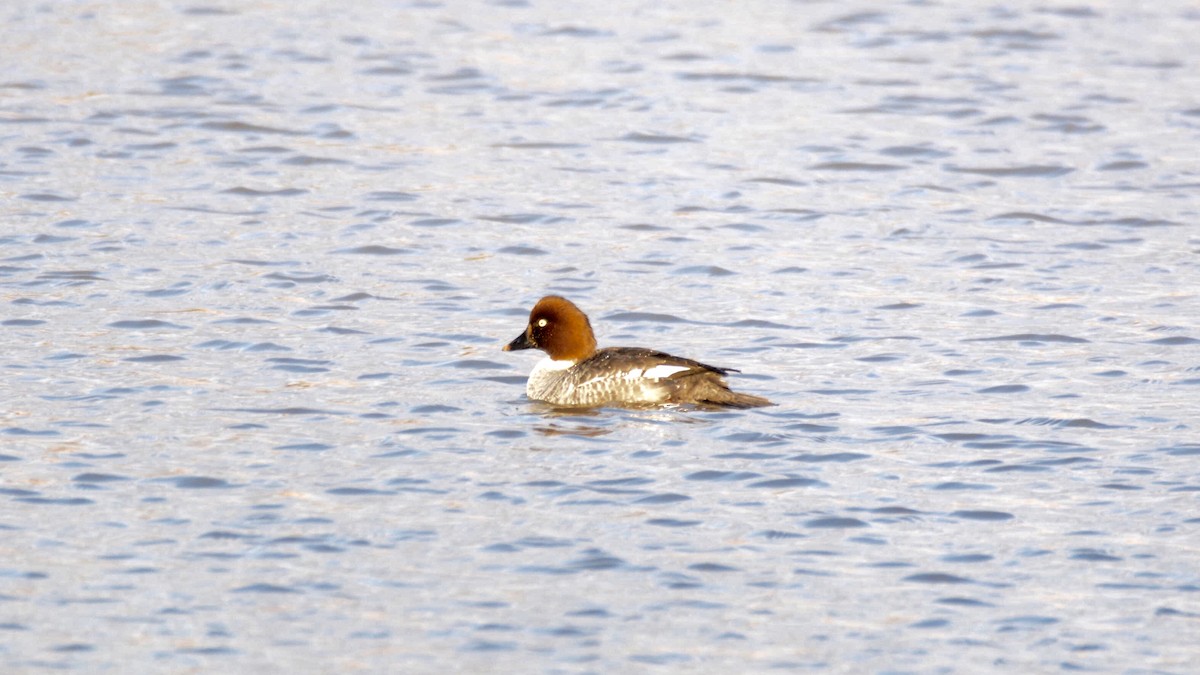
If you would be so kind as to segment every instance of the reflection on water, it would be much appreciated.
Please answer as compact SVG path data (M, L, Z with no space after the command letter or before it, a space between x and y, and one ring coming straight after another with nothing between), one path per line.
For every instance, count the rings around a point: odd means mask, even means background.
M1197 408L1197 158L1200 77L1187 52L1200 20L1192 6L1002 6L719 4L356 4L87 6L20 1L0 10L9 58L0 85L0 286L4 296L0 442L7 551L0 573L5 671L361 669L370 671L499 670L993 670L998 662L1029 669L1174 670L1196 661ZM602 345L650 346L741 369L730 384L782 404L766 410L554 410L522 396L531 360L500 358L499 349L544 293L566 294L592 315Z

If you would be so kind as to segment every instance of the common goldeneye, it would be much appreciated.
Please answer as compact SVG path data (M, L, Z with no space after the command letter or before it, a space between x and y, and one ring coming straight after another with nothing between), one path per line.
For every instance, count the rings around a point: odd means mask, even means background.
M573 303L559 296L545 296L533 307L525 331L504 347L504 352L536 348L549 355L536 365L528 379L526 393L529 398L564 407L593 407L606 404L633 405L680 403L739 408L775 405L765 398L731 391L722 376L737 370L711 366L695 361L644 348L612 347L599 350L587 316Z

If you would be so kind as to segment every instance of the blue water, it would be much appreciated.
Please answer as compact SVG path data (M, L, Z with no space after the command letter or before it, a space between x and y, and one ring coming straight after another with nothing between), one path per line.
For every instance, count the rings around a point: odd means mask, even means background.
M1190 3L1035 4L555 3L39 3L17 0L0 9L0 368L0 670L7 672L938 672L1195 672L1200 666L1200 412L1200 97L1200 71L1193 56L1200 14ZM731 384L780 404L756 411L640 410L554 411L523 396L535 354L500 352L545 293L565 294L588 312L602 345L648 346L742 371Z

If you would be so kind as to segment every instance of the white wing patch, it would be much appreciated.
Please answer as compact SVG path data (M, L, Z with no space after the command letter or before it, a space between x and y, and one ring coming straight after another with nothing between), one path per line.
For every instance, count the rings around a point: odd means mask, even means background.
M641 371L631 371L625 376L629 379L635 379L642 377L653 379L667 378L674 374L692 369L687 366L665 364L661 364Z
M597 382L616 380L621 380L632 382L648 379L663 379L680 372L692 369L687 366L661 364L649 368L641 369L635 368L627 371L622 374L601 374L577 384L577 387L582 388Z

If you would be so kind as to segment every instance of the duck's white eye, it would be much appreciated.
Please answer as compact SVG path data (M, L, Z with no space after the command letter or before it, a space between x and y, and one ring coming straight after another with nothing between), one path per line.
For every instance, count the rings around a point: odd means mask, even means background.
M538 327L542 328L547 327L548 323L547 319L543 318L542 318L537 321L537 323Z

